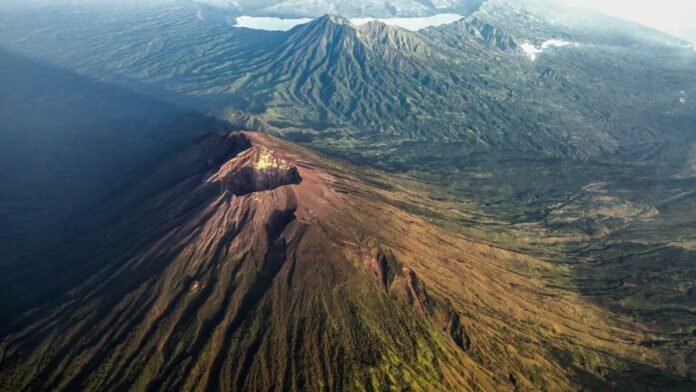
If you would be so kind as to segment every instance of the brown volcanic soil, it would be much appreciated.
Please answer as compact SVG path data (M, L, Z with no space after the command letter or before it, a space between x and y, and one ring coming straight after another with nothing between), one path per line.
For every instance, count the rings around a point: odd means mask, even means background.
M613 322L610 316L562 287L569 284L568 271L525 255L487 245L446 228L424 214L409 213L400 205L419 202L402 192L373 185L359 169L323 158L305 149L257 132L214 134L163 162L151 175L120 197L115 220L90 235L102 242L87 253L68 247L55 251L74 255L73 266L94 266L88 276L69 291L14 319L0 343L0 390L387 390L577 390L584 386L596 389L631 387L626 379L659 374L666 361L656 351L638 344L650 338Z

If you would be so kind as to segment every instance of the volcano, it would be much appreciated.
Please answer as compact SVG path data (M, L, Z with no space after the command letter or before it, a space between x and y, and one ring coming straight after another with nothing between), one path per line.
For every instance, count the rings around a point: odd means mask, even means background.
M647 338L613 323L603 310L548 282L563 283L563 268L478 241L438 222L437 211L421 212L430 204L347 163L329 160L307 149L263 134L248 131L209 135L162 161L152 172L115 199L107 226L103 222L86 236L89 248L79 241L60 250L70 262L62 268L80 271L62 294L40 301L29 311L17 312L5 327L0 345L0 389L5 390L362 390L487 390L576 389L585 386L616 387L628 379L631 369L664 360L640 342Z

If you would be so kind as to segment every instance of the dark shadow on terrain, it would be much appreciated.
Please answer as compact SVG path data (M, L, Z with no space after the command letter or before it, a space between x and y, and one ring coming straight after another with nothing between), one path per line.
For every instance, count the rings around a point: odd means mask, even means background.
M670 375L659 369L636 363L628 363L625 370L619 371L607 368L597 368L597 373L602 375L601 377L587 372L573 365L572 353L555 351L554 355L575 375L573 377L577 383L584 386L583 390L594 391L627 391L646 392L669 391L691 391L696 390L696 380L690 380L686 378Z
M219 129L218 121L184 107L174 105L85 77L70 71L36 61L0 48L0 198L0 311L7 305L22 300L12 296L12 285L23 284L34 286L38 292L51 277L42 275L42 266L52 262L36 256L51 248L59 249L67 235L87 211L99 211L101 202L136 178L147 172L147 168L169 151L190 143L201 135ZM11 282L11 275L21 271L34 271L32 282Z
M692 307L696 302L696 288L693 283L696 276L696 251L657 243L645 244L615 240L600 242L571 254L579 260L591 260L574 265L574 278L577 291L590 301L640 325L649 337L635 343L641 346L657 349L669 357L674 367L690 369L689 373L683 377L656 369L638 365L623 373L615 375L635 384L629 390L666 390L689 391L696 390L696 374L693 366L696 362L696 310Z

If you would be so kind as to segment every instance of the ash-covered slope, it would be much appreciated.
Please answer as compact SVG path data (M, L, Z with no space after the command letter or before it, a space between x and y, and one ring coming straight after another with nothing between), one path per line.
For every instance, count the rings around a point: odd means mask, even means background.
M27 311L9 315L0 340L0 389L17 391L46 390L383 390L391 388L418 390L558 390L629 385L627 379L640 380L646 369L659 373L668 367L665 358L639 343L651 339L650 333L620 327L618 321L565 289L565 270L530 257L483 244L437 224L437 218L406 212L403 206L420 204L412 195L367 182L356 168L327 160L304 149L260 133L213 134L162 162L152 174L120 196L106 220L84 237L53 251L56 258L68 260L60 271L77 270L75 278L63 281L69 288Z
M515 49L519 46L514 36L507 32L474 16L469 16L458 21L436 29L430 29L431 33L436 32L435 39L440 40L448 46L462 49L475 44L471 41L477 40L488 43L501 50L508 50Z

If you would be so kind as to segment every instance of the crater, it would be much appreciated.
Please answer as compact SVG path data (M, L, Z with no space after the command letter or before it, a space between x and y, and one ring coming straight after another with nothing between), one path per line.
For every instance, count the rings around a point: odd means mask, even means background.
M257 146L253 146L226 163L221 167L218 176L224 190L237 196L241 196L256 192L271 190L283 186L300 183L302 179L296 166L287 160L277 156L270 150Z

